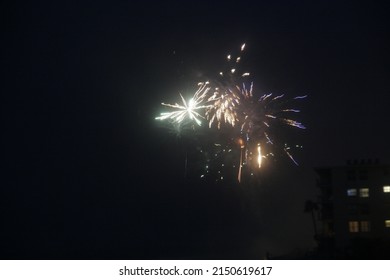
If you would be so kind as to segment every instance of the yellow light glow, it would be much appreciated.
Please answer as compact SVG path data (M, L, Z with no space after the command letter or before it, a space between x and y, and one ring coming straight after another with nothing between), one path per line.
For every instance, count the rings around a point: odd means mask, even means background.
M239 144L241 149L245 148L244 147L244 142L240 137L238 140L238 144Z
M258 155L258 160L257 158L258 163L258 167L261 168L262 160L261 147L259 143L257 147Z

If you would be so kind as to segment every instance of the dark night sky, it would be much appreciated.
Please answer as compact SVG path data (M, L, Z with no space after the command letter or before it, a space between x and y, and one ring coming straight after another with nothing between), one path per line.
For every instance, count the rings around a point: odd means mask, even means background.
M387 145L390 141L388 108L390 91L389 72L388 8L373 2L363 3L340 1L308 2L299 4L269 1L262 4L257 1L198 2L160 1L67 1L48 3L36 1L29 3L3 3L2 14L4 30L2 38L2 181L0 191L0 258L88 258L92 259L195 258L262 258L267 250L276 255L313 247L313 229L309 215L303 213L304 201L316 197L314 166L344 164L347 158L376 158L389 162L390 154ZM247 42L248 66L260 93L284 93L290 96L309 94L308 98L298 105L303 111L300 117L309 129L298 134L304 149L298 154L299 168L284 158L265 170L263 185L244 189L236 186L208 185L182 179L182 157L173 137L157 126L154 118L161 111L160 102L173 100L183 90L193 90L195 82L218 71L226 53Z

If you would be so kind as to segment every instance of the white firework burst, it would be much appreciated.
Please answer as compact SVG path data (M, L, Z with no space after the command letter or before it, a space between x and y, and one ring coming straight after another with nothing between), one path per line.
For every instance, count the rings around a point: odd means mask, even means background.
M187 120L191 121L195 121L197 125L201 126L201 118L204 118L203 115L198 112L200 110L206 109L210 107L210 105L204 105L207 94L210 90L209 83L205 82L206 83L198 83L199 88L195 93L192 98L187 101L179 92L181 98L182 104L174 103L176 104L172 104L160 103L164 106L173 108L178 109L171 112L164 112L160 114L160 116L154 119L161 120L165 120L169 119L176 123L181 124Z

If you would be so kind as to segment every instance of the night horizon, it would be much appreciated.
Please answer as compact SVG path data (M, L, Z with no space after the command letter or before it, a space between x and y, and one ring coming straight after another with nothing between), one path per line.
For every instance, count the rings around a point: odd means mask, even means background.
M389 62L388 19L385 7L372 4L314 3L297 4L240 2L216 3L127 3L109 4L99 1L92 4L42 3L9 6L4 10L6 27L3 56L3 152L1 199L2 239L8 241L0 246L0 259L246 259L312 257L318 246L311 214L305 211L305 202L319 200L317 168L347 166L347 160L379 160L379 164L390 164L390 157L387 109L390 91L388 66ZM205 147L214 147L215 139L225 139L228 146L239 139L227 136L229 130L208 129L207 119L196 132L191 128L179 138L164 121L154 119L170 109L162 107L161 102L173 104L180 101L179 92L188 99L198 88L197 83L214 79L226 64L226 55L239 49L245 43L242 71L250 71L256 98L272 93L273 97L283 94L286 101L298 96L308 96L292 104L301 111L292 117L307 128L279 127L276 132L292 144L304 146L293 153L297 166L282 149L275 157L265 159L256 179L237 182L237 169L228 172L229 180L204 179L200 170L206 165L199 151ZM229 162L240 162L239 147Z

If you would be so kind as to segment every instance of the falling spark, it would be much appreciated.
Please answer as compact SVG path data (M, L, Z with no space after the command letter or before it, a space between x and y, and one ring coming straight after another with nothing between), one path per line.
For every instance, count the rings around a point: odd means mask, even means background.
M241 175L243 164L243 148L241 148L240 157L239 169L238 174L238 182L241 183Z
M261 147L259 142L257 148L258 154L258 156L257 160L258 164L258 168L261 168L262 162L262 160Z
M245 146L244 145L244 141L241 139L239 139L240 151L240 161L238 175L238 182L241 183L241 176L243 164L243 150Z
M284 149L284 150L291 160L298 166L299 165L295 159L293 157L287 150L288 149Z

